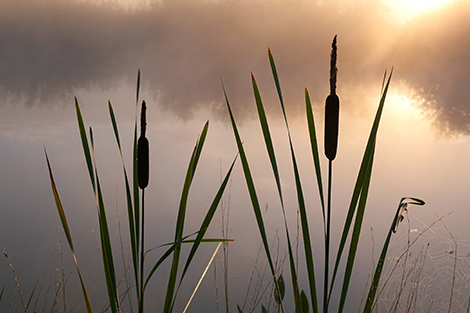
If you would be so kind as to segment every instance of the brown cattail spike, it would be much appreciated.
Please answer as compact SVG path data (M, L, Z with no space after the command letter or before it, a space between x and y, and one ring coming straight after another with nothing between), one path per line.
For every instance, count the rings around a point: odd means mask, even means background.
M325 123L324 144L325 154L327 158L331 161L335 159L337 151L338 138L339 120L339 98L336 94L337 66L336 68L337 50L336 41L337 37L335 36L333 40L332 47L330 69L330 95L326 98L325 109Z
M149 180L149 144L148 140L145 136L146 128L146 104L143 100L141 111L141 134L138 140L138 154L137 158L138 174L138 183L140 188L143 189L147 187Z

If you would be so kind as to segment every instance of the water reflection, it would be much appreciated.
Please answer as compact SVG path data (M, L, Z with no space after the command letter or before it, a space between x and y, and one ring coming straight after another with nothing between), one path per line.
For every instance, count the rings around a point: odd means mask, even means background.
M20 281L25 294L43 274L51 255L55 255L54 266L61 269L60 253L53 252L61 235L50 189L42 146L47 146L56 180L74 238L80 265L85 269L85 280L90 284L100 275L101 265L94 235L98 228L95 204L88 180L71 101L70 107L52 109L42 108L2 107L0 141L3 156L0 168L2 175L1 197L2 201L0 237L15 265L22 266ZM358 307L372 264L372 247L377 254L395 211L397 201L403 196L415 196L426 200L426 206L409 211L412 227L420 231L443 215L455 210L444 222L457 240L458 257L463 259L469 246L460 243L468 239L467 226L468 217L466 188L470 172L465 165L470 154L470 139L463 137L437 137L432 123L424 116L417 116L415 106L399 104L403 97L393 90L388 99L379 133L369 201L353 277L354 286L348 298L351 307ZM208 137L190 196L186 229L188 233L197 229L219 185L221 172L225 172L237 152L232 132L227 122L215 119L206 111L199 111L192 119L183 121L148 101L149 105L148 137L151 145L151 173L148 196L146 237L149 247L172 241L177 207L187 164L198 134L207 118L211 119ZM243 303L251 272L261 243L240 167L237 163L225 204L230 208L229 228L235 241L229 245L229 282L231 306ZM105 94L94 97L85 94L81 97L82 109L86 123L94 126L96 154L116 252L120 249L117 218L119 213L122 232L127 230L123 181L119 156L108 117ZM370 126L376 101L370 101L370 113L359 116L346 112L341 117L339 148L335 167L332 220L332 251L336 249ZM270 241L274 241L278 229L282 229L282 216L260 129L256 120L244 120L240 129L262 206L268 208L263 212ZM317 272L321 273L323 247L321 213L316 187L305 118L297 114L290 122L310 219ZM281 119L271 118L270 123L284 189L289 226L294 230L297 223L295 188L285 130ZM114 104L124 148L124 158L129 161L134 119L133 92L129 88ZM216 245L205 245L200 252L183 289L177 306L183 308ZM194 312L207 308L207 303L215 307L214 279L208 275L190 308ZM163 300L161 296L167 271L164 267L149 288L149 310L157 310ZM79 294L68 249L64 247L65 266L72 279L67 287L72 298ZM443 250L433 247L442 241L449 243L448 233L427 240L434 254ZM12 275L6 263L0 269L9 292L13 290ZM98 304L104 298L102 282L91 289ZM209 230L209 236L219 238L221 231L217 220ZM396 243L389 255L392 259L400 253L400 243ZM284 256L285 240L280 230L280 258ZM147 264L155 261L161 252L157 250L148 256ZM124 257L129 263L128 240L124 238ZM315 112L317 125L322 124L322 113ZM443 254L433 255L429 258L435 263ZM270 117L279 108L271 107L267 113ZM463 290L468 283L459 273ZM404 226L398 233L401 239L407 231ZM445 271L439 281L450 279ZM432 281L433 275L427 274L426 279ZM373 226L373 243L369 230ZM218 275L219 293L222 284ZM317 126L321 138L321 127ZM122 272L121 261L117 261Z

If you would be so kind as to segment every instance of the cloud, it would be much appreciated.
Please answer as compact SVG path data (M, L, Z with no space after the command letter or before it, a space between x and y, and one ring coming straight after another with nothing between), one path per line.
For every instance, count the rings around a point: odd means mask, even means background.
M424 98L423 109L435 118L437 125L447 132L470 134L470 105L468 72L470 56L470 43L467 39L470 28L466 18L470 10L466 0L455 1L444 9L405 23L395 22L380 1L332 1L327 3L297 0L293 1L160 1L141 10L126 11L108 6L56 0L4 0L0 14L0 96L34 105L43 105L72 97L82 90L88 91L118 88L123 82L133 86L137 69L141 67L143 86L165 110L187 119L197 110L206 109L220 116L227 117L220 82L222 76L236 114L243 118L253 113L250 71L254 73L267 106L278 106L267 57L267 46L271 47L277 64L283 90L290 112L303 112L303 86L307 86L315 103L322 104L328 92L328 71L331 40L338 33L339 57L338 89L343 109L360 112L365 109L364 98L369 92L378 93L384 69L395 66L395 76L420 92Z

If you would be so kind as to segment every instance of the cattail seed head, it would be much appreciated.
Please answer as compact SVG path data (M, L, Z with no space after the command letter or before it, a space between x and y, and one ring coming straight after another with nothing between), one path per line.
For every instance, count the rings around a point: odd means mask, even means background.
M325 121L324 144L325 154L327 158L331 161L335 159L337 151L338 138L339 120L339 98L336 94L337 69L336 65L337 55L337 46L336 44L337 36L335 36L332 43L332 47L330 65L330 95L326 98L325 109Z
M140 188L143 189L147 187L149 180L149 144L148 140L145 136L146 128L146 104L143 100L141 111L141 132L140 136L138 140L138 154L137 158L138 174L138 183Z
M339 99L336 94L332 95L331 94L326 98L325 113L325 133L324 144L325 154L328 159L332 161L336 158L338 140L339 118Z

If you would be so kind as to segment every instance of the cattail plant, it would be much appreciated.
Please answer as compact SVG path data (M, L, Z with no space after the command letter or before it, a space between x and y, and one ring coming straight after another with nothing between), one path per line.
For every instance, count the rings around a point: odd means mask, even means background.
M339 117L339 99L336 93L337 71L336 63L337 59L337 37L335 34L332 45L330 64L330 94L327 96L325 106L325 119L324 146L325 154L329 161L328 189L327 208L326 223L325 246L325 261L324 284L324 312L328 312L328 299L327 295L329 272L329 253L330 241L331 193L332 171L332 161L336 158L338 139Z
M140 125L141 131L140 136L138 140L137 151L137 163L138 171L137 175L139 188L142 190L141 213L141 241L140 272L140 283L141 285L139 289L139 312L143 312L143 306L144 288L143 284L144 280L144 257L145 253L144 246L144 201L145 189L148 185L149 177L149 144L148 140L145 136L146 130L146 102L142 100Z

